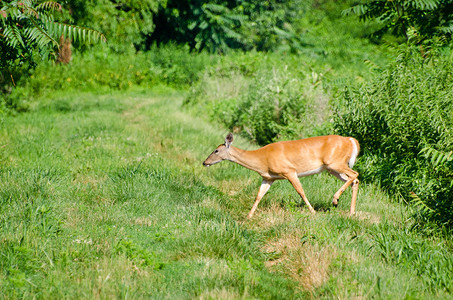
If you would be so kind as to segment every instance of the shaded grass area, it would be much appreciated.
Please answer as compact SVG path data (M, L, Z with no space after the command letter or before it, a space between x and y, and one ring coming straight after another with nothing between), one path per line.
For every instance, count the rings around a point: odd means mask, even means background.
M225 163L206 169L200 163L223 139L226 132L180 110L182 96L176 93L164 95L130 92L104 95L83 94L78 96L61 95L43 102L34 111L5 119L0 128L0 282L4 298L144 298L272 298L283 299L312 297L319 298L451 298L453 262L452 245L435 234L423 235L410 228L413 224L403 206L393 204L374 186L361 185L356 218L347 217L351 191L344 192L337 210L330 206L331 197L341 183L334 178L323 174L301 179L308 197L318 213L311 217L288 182L277 182L262 201L254 218L249 221L244 220L259 186L260 177L236 165ZM249 149L254 147L238 137L234 144Z

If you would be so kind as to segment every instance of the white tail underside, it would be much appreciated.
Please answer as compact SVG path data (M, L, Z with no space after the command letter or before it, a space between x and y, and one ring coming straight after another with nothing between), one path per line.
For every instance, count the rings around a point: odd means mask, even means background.
M350 158L348 164L351 169L354 165L356 161L358 154L358 148L356 142L355 143L354 139L350 138L350 140L353 146L353 150Z

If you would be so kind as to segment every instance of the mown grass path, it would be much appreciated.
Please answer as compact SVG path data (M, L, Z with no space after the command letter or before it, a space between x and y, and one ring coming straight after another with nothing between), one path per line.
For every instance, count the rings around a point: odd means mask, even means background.
M79 96L63 95L44 101L32 111L3 119L0 132L0 295L4 298L164 298L168 299L271 298L281 299L304 298L451 298L453 265L451 242L415 233L404 207L393 203L376 188L363 184L360 189L356 217L347 217L351 192L343 194L338 209L331 209L331 197L341 183L327 174L301 179L308 197L318 213L312 217L288 182L277 182L263 200L252 220L244 219L252 204L260 182L259 175L229 162L206 169L200 163L224 138L226 131L195 116L181 108L182 97L175 92L162 95L130 92L106 95L83 94ZM234 145L249 149L255 147L237 137Z

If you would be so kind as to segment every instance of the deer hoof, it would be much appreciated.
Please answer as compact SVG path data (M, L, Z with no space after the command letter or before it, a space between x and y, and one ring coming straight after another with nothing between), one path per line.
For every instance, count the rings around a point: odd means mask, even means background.
M333 206L336 207L338 206L338 199L334 198L332 202Z

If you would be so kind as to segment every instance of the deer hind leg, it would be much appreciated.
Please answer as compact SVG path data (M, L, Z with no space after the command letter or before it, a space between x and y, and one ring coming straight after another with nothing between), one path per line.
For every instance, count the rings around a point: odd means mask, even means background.
M328 168L328 172L341 180L345 182L341 188L334 194L332 202L334 206L338 206L338 200L341 195L348 187L352 185L353 190L351 203L350 214L351 215L355 214L355 209L358 190L359 180L357 179L358 173L346 166L336 167L335 168L331 167Z
M298 193L302 198L312 214L315 214L315 211L309 202L305 194L301 184L298 177L296 173L292 174L289 174L285 175L286 179L291 183Z
M359 184L359 180L357 179L355 179L352 184L352 190L353 188L352 197L350 211L350 215L354 215L355 213L356 202L358 191Z
M274 181L271 181L263 179L263 180L258 193L255 201L253 205L251 210L247 216L248 219L250 219L253 215L260 201L265 194L266 194L273 182Z

